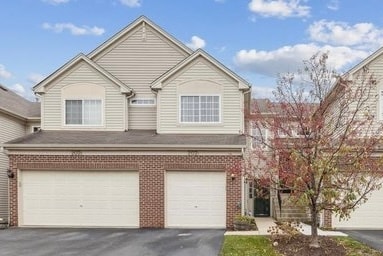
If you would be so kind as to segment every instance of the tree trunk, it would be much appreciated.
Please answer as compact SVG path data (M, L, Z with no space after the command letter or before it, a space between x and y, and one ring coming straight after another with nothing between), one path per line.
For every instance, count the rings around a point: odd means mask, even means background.
M320 247L319 243L318 234L318 213L316 209L316 205L312 205L310 211L311 209L311 241L309 246L312 248L318 248Z

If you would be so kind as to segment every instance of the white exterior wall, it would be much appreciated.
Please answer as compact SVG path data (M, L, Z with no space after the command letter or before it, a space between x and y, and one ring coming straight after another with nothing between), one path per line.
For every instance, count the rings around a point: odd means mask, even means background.
M8 219L8 178L6 172L9 166L8 158L3 149L3 143L7 142L11 140L19 137L25 135L26 132L25 123L17 119L7 115L0 113L0 132L1 130L0 137L0 218Z
M95 56L93 60L117 78L133 89L136 94L135 98L156 98L150 88L151 82L167 71L185 58L187 54L179 49L179 48L154 30L149 25L143 26L142 24L138 26L108 49ZM129 110L129 129L156 129L156 107L131 107Z
M158 104L159 108L158 113L158 133L192 133L236 134L243 130L243 120L244 116L243 109L243 93L239 91L237 82L233 80L202 58L199 58L185 68L183 72L175 75L175 77L164 83L163 88L158 94ZM190 124L180 123L179 104L181 95L220 95L221 105L221 123L188 123Z
M47 91L43 96L42 105L42 129L49 130L79 130L83 129L102 130L125 130L126 111L126 97L120 92L120 88L116 85L115 85L88 65L84 64L79 64L71 70L63 75L61 79L52 83L49 87ZM100 87L104 88L104 95L101 96L97 95L97 97L103 97L102 101L103 111L103 124L100 126L66 126L64 122L65 116L65 109L63 93L64 88L76 84L81 86L86 85L91 87L93 84L96 91ZM95 93L93 89L83 90L79 88L77 95L78 99L86 98L91 99Z

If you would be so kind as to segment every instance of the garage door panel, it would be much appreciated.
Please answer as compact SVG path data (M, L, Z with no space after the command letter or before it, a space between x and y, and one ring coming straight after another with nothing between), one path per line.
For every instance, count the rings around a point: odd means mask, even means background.
M332 220L332 226L335 228L342 229L383 229L383 189L371 192L367 202L361 205L357 208L351 214L351 218L347 220L340 221L335 215Z
M77 171L22 171L22 185L20 189L21 212L18 216L22 216L20 223L25 226L81 226L138 227L139 223L139 180L137 172L115 172L111 171L107 172Z
M226 174L223 172L186 172L167 172L166 177L166 221L168 227L185 227L196 228L200 227L224 228L226 225Z

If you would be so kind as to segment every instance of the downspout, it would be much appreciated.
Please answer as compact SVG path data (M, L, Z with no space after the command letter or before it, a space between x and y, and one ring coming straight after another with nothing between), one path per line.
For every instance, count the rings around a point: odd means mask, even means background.
M7 221L7 226L9 227L11 222L11 218L10 203L11 199L10 198L10 179L7 175L7 214L8 212ZM7 168L9 168L9 157L6 150L5 151L4 147L1 147L1 151L6 155L8 160L8 164ZM18 195L18 190L17 193Z
M127 131L129 126L129 99L135 96L135 94L132 90L130 93L131 94L126 94L126 100L125 105L126 103L125 111L127 111L123 114L125 114L125 120L126 118L125 125L125 131Z

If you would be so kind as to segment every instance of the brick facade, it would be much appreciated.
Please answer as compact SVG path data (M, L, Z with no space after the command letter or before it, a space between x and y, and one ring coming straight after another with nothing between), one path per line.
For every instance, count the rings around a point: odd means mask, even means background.
M331 211L327 210L324 210L324 214L323 212L324 216L323 227L326 228L332 228L332 215Z
M241 179L238 174L235 179L231 179L231 173L237 169L238 162L242 161L242 156L226 155L194 155L192 156L186 155L99 155L9 155L10 161L10 168L15 173L15 177L10 180L10 226L18 226L18 194L17 187L18 181L17 170L63 170L97 170L101 171L116 170L135 170L139 171L140 202L139 208L140 212L140 228L164 228L165 224L165 189L164 184L166 170L192 171L226 171L226 224L228 229L232 229L234 216L241 213L240 205L241 201Z

